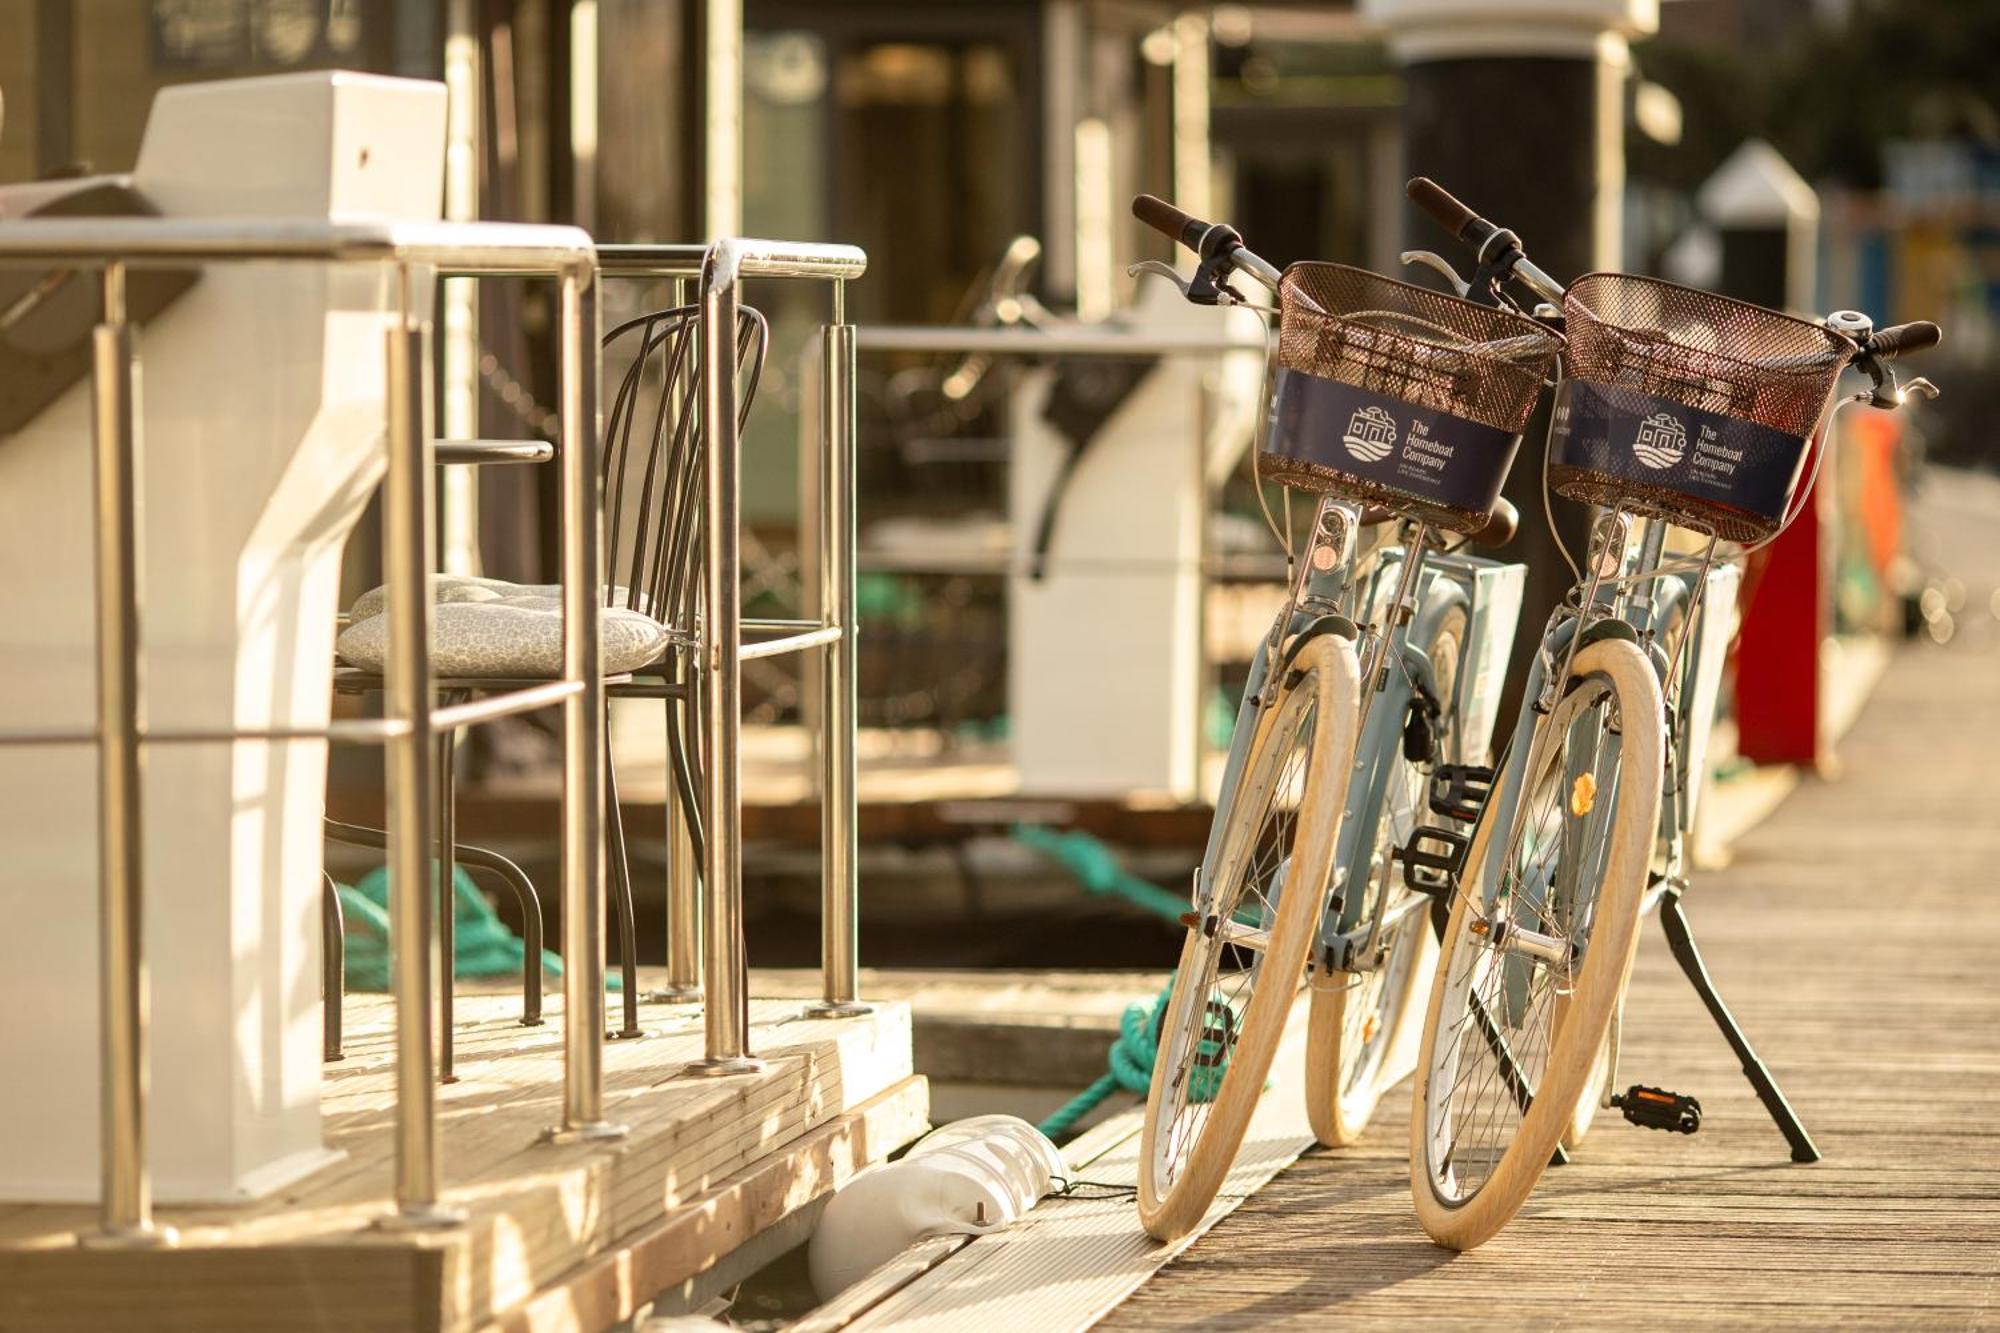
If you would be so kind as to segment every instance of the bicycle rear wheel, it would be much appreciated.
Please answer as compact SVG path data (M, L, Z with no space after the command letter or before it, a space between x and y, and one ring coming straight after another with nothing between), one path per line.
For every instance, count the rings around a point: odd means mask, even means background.
M1144 1229L1163 1241L1187 1234L1207 1211L1240 1144L1303 977L1305 958L1327 889L1353 749L1359 684L1352 641L1323 635L1308 642L1270 687L1277 695L1263 711L1236 788L1222 796L1217 817L1227 821L1204 919L1189 929L1163 1021L1144 1118L1138 1176L1138 1207Z
M1372 969L1316 980L1311 998L1306 1087L1309 1121L1320 1144L1343 1147L1360 1138L1384 1092L1409 1070L1411 1038L1422 1013L1421 997L1427 994L1438 951L1427 911L1414 911L1384 931L1382 961ZM1388 768L1370 846L1348 862L1353 892L1364 893L1369 915L1379 894L1380 876L1392 879L1387 908L1410 892L1394 880L1400 873L1398 855L1414 829L1426 821L1428 777L1427 771L1398 754ZM1433 669L1439 698L1453 700L1467 638L1468 616L1462 605L1440 616L1422 648ZM1456 736L1440 736L1440 747L1456 745ZM1392 741L1400 749L1403 737L1398 729Z
M1473 842L1444 937L1419 1057L1410 1143L1413 1195L1419 1221L1437 1243L1469 1250L1497 1233L1528 1199L1569 1123L1595 1065L1630 960L1661 802L1663 729L1660 689L1649 665L1633 643L1608 639L1578 651L1567 691L1538 731L1526 763L1510 772L1524 809L1517 828L1500 824L1508 793L1496 792ZM1487 858L1500 857L1495 874L1487 874Z

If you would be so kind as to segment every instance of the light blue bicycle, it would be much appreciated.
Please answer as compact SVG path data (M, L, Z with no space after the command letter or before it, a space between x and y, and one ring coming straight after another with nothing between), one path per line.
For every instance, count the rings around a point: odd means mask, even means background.
M1142 195L1134 214L1190 248L1200 261L1191 280L1154 263L1199 304L1251 304L1229 286L1240 275L1278 294L1279 314L1271 413L1257 451L1260 474L1318 495L1286 600L1252 661L1192 902L1182 954L1162 1020L1141 1145L1138 1204L1145 1229L1164 1240L1187 1233L1208 1209L1237 1151L1295 1000L1311 988L1306 1088L1314 1130L1327 1144L1346 1144L1362 1132L1382 1092L1411 1067L1417 1006L1436 954L1432 919L1492 772L1483 766L1520 603L1523 569L1464 554L1468 540L1506 541L1517 518L1498 493L1527 417L1554 363L1559 340L1532 321L1335 264L1299 264L1281 274L1242 246L1239 235Z
M1689 841L1735 598L1739 551L1775 540L1813 488L1807 464L1843 371L1858 366L1873 384L1848 400L1895 409L1909 392L1936 393L1920 378L1899 386L1888 362L1937 343L1938 327L1925 322L1879 330L1854 311L1808 321L1658 280L1615 273L1588 274L1565 289L1525 259L1518 237L1478 216L1429 180L1416 180L1410 197L1474 250L1479 267L1468 281L1430 255L1463 296L1512 307L1503 286L1514 281L1534 296L1537 316L1564 329L1563 378L1554 400L1545 479L1553 493L1598 507L1574 589L1551 618L1531 669L1515 732L1466 856L1446 874L1453 888L1417 1063L1410 1151L1416 1215L1436 1242L1460 1250L1483 1243L1515 1216L1549 1164L1576 1148L1600 1107L1650 1128L1693 1134L1702 1120L1697 1098L1641 1084L1616 1093L1620 1015L1640 919L1657 908L1673 951L1799 1162L1820 1155L1716 992L1681 911Z

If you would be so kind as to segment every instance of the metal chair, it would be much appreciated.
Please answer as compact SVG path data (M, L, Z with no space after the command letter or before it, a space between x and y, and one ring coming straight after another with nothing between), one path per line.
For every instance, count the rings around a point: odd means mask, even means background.
M609 561L622 575L606 589L607 605L649 619L660 631L661 648L651 660L606 672L606 696L664 700L670 788L700 860L701 826L697 804L702 758L690 741L687 712L697 675L692 655L702 587L705 433L700 418L703 380L697 358L700 307L678 306L636 317L607 332L602 342L606 351L637 338L606 418L602 468ZM527 925L523 1024L540 1023L542 925L539 896L521 868L495 852L457 843L453 784L455 736L449 729L439 735L440 864L488 871L514 891ZM631 870L613 762L606 773L608 864L621 953L623 1022L612 1038L643 1036L638 1020L637 944ZM754 399L769 344L769 327L761 312L745 307L738 318L739 432ZM439 461L470 464L546 461L554 449L527 442L453 442L438 446ZM488 675L475 671L439 677L437 684L444 703L528 683L520 674ZM440 1080L453 1080L453 967L440 968ZM335 689L349 694L380 691L382 677L365 666L336 671ZM377 848L386 842L382 830L326 820L328 838ZM454 958L451 874L441 875L439 937L446 960ZM503 602L535 599L543 590L488 580L477 591ZM339 1019L327 1018L327 1059L338 1058ZM341 998L331 969L326 980L327 1004L337 1009ZM339 928L336 909L324 914L328 935Z

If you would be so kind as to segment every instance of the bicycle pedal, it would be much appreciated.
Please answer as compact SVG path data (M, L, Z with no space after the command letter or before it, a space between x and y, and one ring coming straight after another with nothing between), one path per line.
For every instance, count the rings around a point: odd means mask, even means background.
M1634 1084L1625 1094L1612 1096L1611 1105L1621 1110L1626 1120L1641 1127L1691 1135L1698 1131L1701 1121L1701 1106L1696 1098L1662 1089Z
M1432 813L1470 825L1477 822L1487 804L1495 777L1494 769L1488 766L1466 765L1438 765L1432 771L1429 782L1428 803Z
M1421 826L1411 831L1408 843L1397 853L1403 865L1404 884L1412 891L1425 894L1447 902L1457 890L1460 875L1469 845L1469 838L1456 830L1434 826ZM1436 844L1443 850L1427 850L1422 843Z

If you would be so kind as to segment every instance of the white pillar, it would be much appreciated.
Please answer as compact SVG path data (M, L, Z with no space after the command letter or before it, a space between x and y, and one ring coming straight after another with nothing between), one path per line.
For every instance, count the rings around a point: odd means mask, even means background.
M382 473L387 274L368 268L292 264L211 266L182 298L139 330L141 633L146 722L152 730L317 728L327 723L342 546ZM148 1133L156 1196L163 1201L228 1200L263 1194L320 1165L320 921L325 742L150 746L143 779L145 949L151 973L152 1092ZM97 818L92 750L0 748L0 1012L9 1016L0 1111L0 1199L93 1199L98 1192ZM441 200L445 105L442 85L331 71L170 88L159 93L132 179L149 202L168 217L389 217L435 221ZM94 718L90 428L86 380L0 445L0 728L88 727Z

